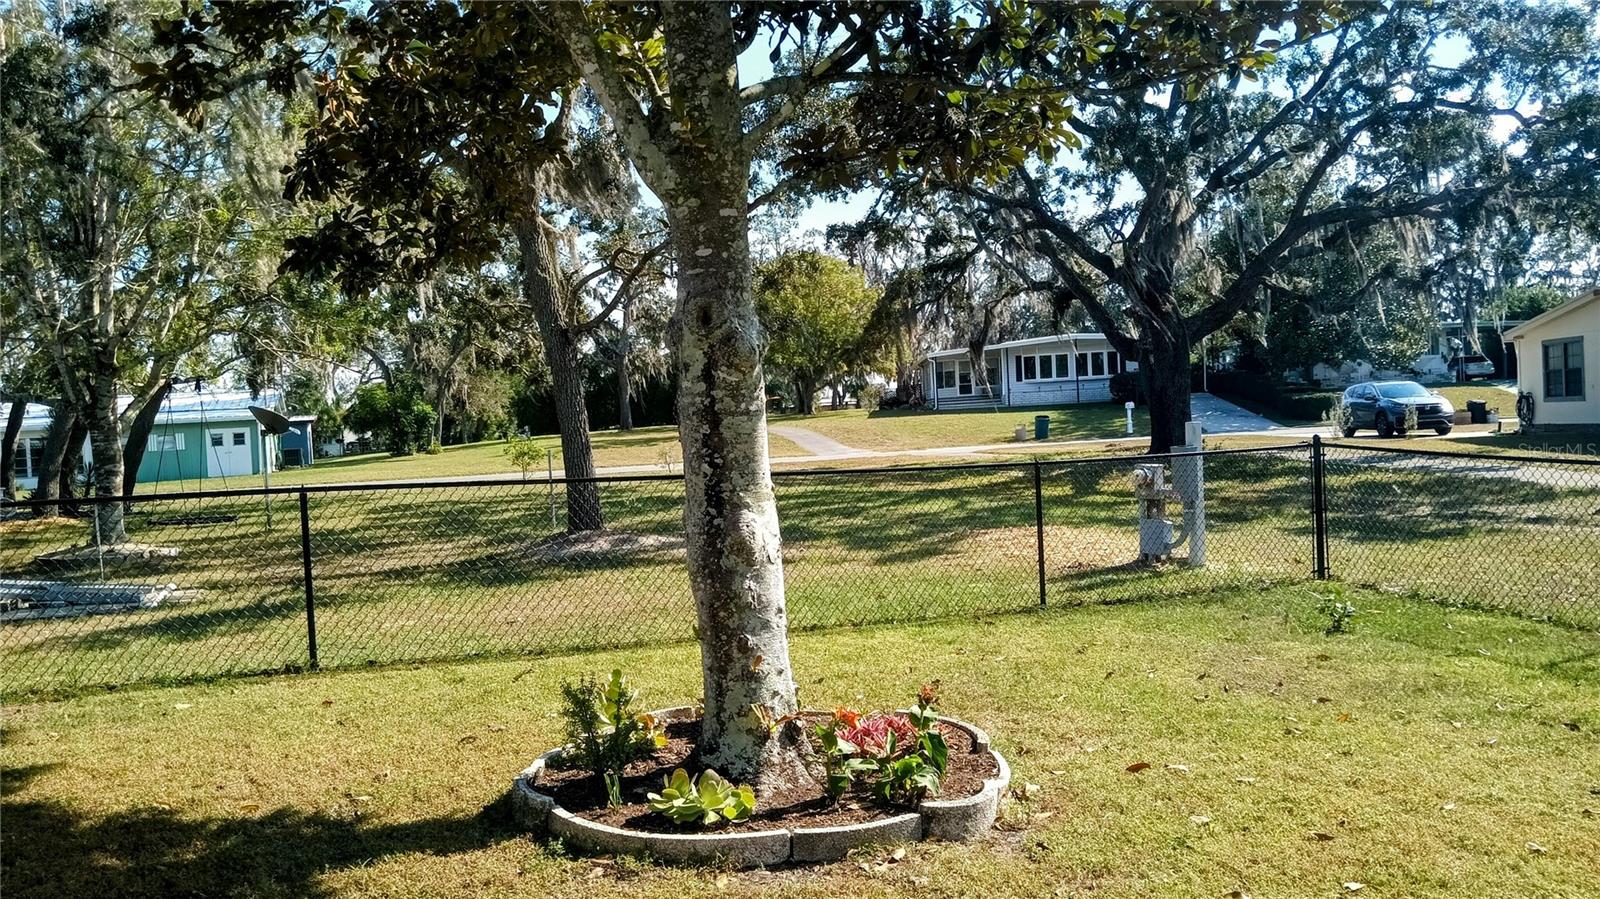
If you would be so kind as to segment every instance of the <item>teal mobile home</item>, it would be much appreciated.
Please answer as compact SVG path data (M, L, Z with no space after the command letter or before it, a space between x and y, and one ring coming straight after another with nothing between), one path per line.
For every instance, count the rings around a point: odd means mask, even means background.
M191 391L178 386L168 397L156 419L140 467L139 480L143 483L196 481L200 479L252 478L262 475L263 449L261 429L247 408L253 404L281 410L281 396L269 392L253 398L244 391ZM44 405L29 406L20 434L14 465L18 491L32 490L37 484L38 463L51 413ZM280 467L279 437L269 436L264 449L273 471ZM294 427L310 430L309 416L295 416ZM92 454L85 445L85 459L92 462ZM0 420L4 419L5 406L0 406ZM131 398L123 397L120 403L125 407Z

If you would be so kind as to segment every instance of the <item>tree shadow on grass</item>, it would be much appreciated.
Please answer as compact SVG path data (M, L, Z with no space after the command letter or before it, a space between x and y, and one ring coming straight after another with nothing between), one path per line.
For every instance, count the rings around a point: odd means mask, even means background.
M4 801L5 847L0 889L8 897L161 897L272 896L316 897L330 895L317 878L329 871L366 864L387 856L410 853L447 855L481 849L520 835L511 820L507 799L498 801L472 816L430 818L400 823L366 825L355 819L283 807L254 816L230 818L188 818L164 808L140 807L93 818L56 801L8 798ZM5 769L6 783L26 769Z

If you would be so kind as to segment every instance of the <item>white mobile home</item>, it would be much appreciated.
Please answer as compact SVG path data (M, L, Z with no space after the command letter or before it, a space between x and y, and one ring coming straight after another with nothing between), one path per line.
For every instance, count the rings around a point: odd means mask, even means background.
M983 378L974 372L969 352L963 347L932 353L926 361L927 403L935 409L988 408L1007 406L1040 406L1111 401L1110 378L1121 371L1137 371L1137 362L1123 359L1102 333L1076 333L996 343L985 348Z
M1590 425L1600 423L1600 290L1594 290L1547 311L1508 332L1507 339L1515 345L1518 360L1518 391L1532 395L1534 403L1534 422L1536 426Z

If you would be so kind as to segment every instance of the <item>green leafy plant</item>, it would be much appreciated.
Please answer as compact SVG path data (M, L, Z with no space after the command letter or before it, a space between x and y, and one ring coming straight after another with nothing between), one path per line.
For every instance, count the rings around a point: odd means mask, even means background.
M651 808L681 826L695 824L705 827L747 820L756 808L755 792L748 786L732 784L712 770L703 771L697 780L692 780L684 769L678 768L665 780L662 792L648 794Z
M562 684L563 705L562 714L569 744L560 761L565 767L589 769L604 782L610 806L621 805L621 777L626 766L633 761L648 757L667 744L666 738L654 716L644 713L635 713L632 708L636 695L618 669L613 671L609 680L603 688L593 677L586 676L577 682Z
M1347 632L1350 622L1358 613L1356 607L1345 599L1343 586L1336 584L1328 584L1326 592L1314 594L1319 598L1318 612L1330 621L1324 632L1327 636Z
M518 435L509 436L502 451L511 464L521 470L523 481L527 480L528 473L546 454L535 438Z
M850 709L837 709L831 719L814 730L825 768L825 787L829 798L836 801L857 784L865 785L873 797L888 804L912 805L928 795L937 795L948 768L948 745L937 727L934 688L930 685L921 689L916 707L907 712L862 714Z

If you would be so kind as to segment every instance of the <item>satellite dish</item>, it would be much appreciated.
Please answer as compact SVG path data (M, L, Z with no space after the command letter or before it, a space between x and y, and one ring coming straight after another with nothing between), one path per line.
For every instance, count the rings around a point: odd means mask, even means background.
M263 432L270 435L282 435L292 430L289 420L278 412L259 406L252 405L247 408L258 422Z

